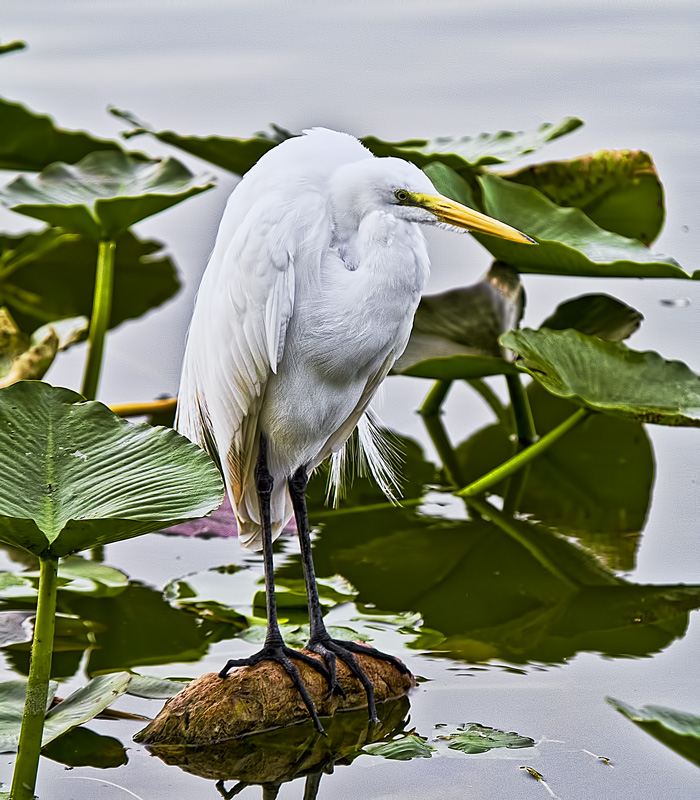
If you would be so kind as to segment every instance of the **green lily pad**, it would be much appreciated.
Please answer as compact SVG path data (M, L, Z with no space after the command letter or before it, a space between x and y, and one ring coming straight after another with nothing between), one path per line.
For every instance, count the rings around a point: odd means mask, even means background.
M457 733L447 734L445 738L449 740L449 749L458 751L468 754L481 754L497 748L518 749L534 747L536 742L531 738L522 736L514 732L506 732L476 723L470 723L465 726L457 729Z
M637 352L618 342L610 342L572 330L524 330L507 332L501 339L502 344L515 352L519 358L518 364L553 394L594 410L643 422L666 425L700 427L700 378L681 362L667 361L655 352Z
M147 699L167 699L176 695L185 687L186 683L153 677L133 674L131 677L127 690L127 694Z
M632 335L639 327L643 319L643 315L635 309L608 295L602 294L592 294L578 297L560 304L552 315L542 322L540 327L556 330L573 328L584 334L612 341L622 341Z
M42 756L71 768L87 766L99 769L114 769L128 763L128 757L124 746L117 738L101 735L87 728L79 727L71 730L51 742L42 749Z
M377 157L392 156L412 161L421 168L433 161L439 161L456 170L506 162L535 151L547 143L575 130L583 124L581 119L569 117L556 124L544 123L534 130L525 132L500 131L494 134L485 133L475 136L456 137L452 136L440 137L431 140L423 139L413 139L400 142L387 142L372 136L363 137L362 141Z
M197 178L181 163L171 158L158 161L147 161L123 152L104 151L91 153L75 165L55 163L44 169L36 178L30 179L20 176L0 191L0 202L17 212L47 222L52 226L83 235L96 241L103 238L114 239L133 224L213 187L213 183L201 176Z
M524 294L518 273L511 266L495 262L485 276L475 285L421 298L408 345L393 367L394 372L423 377L448 379L481 377L485 375L514 372L512 365L504 357L498 338L502 333L518 326L524 307Z
M700 766L700 716L698 715L661 706L651 705L636 707L611 697L607 697L606 701L636 725L671 749L697 766Z
M110 113L135 127L132 130L121 134L128 139L141 135L148 134L164 143L178 148L235 174L243 175L268 151L279 143L274 138L260 135L245 139L216 136L201 137L181 135L173 131L157 131L134 117L130 112L110 107Z
M128 586L128 577L119 570L75 555L61 561L58 568L58 590L98 597L117 595ZM27 571L17 574L6 572L0 573L0 599L9 600L32 600L38 596L39 571Z
M11 753L17 751L26 695L26 681L10 681L0 683L0 753ZM58 684L53 681L49 683L47 701L47 709L51 704L56 693Z
M30 337L20 331L6 308L0 306L0 389L22 380L37 380L42 378L53 362L58 351L80 340L87 332L89 321L86 317L75 317L44 325L33 333Z
M0 540L43 557L67 555L90 546L112 542L159 529L177 521L201 517L220 504L224 494L220 475L204 452L171 430L133 424L117 417L101 403L84 401L76 393L37 382L22 382L0 391L0 439L5 479L0 487Z
M51 323L55 329L59 320L81 316L89 317L92 311L97 253L97 242L72 234L62 234L53 228L42 232L11 236L0 236L0 303L9 308L16 323L22 331L29 334L41 323ZM161 253L162 243L139 239L129 230L117 237L113 298L109 327L113 328L125 320L138 317L172 297L180 287L173 262Z
M389 760L407 761L416 758L430 758L437 749L428 744L424 738L414 733L410 733L390 741L373 743L362 748L365 753L374 756L380 756Z
M49 116L37 114L21 104L0 97L0 117L3 121L3 134L0 140L0 169L5 170L38 172L54 162L75 163L94 151L124 152L118 142L96 138L83 131L75 131L58 128ZM134 153L134 157L146 160L146 156Z
M559 206L579 208L600 227L648 245L658 236L664 221L664 204L663 189L650 155L642 151L616 150L604 150L575 159L539 164L503 176L514 182L534 187Z
M539 246L535 247L480 234L472 234L495 258L510 264L522 272L563 275L621 277L664 277L689 278L688 274L672 258L654 253L638 241L605 230L597 225L578 208L563 208L555 204L535 188L514 183L492 174L483 174L478 179L482 192L482 209L485 213L510 225L537 239Z

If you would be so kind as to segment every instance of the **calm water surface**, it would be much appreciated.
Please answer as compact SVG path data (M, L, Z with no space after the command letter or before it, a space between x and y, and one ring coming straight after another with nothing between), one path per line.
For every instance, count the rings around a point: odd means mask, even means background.
M123 1L11 4L4 15L3 38L26 38L32 50L2 59L2 94L54 115L63 125L115 137L120 125L103 111L107 103L128 109L157 126L186 133L248 135L273 121L295 130L318 124L391 138L527 128L574 113L587 121L585 129L547 148L542 158L570 157L605 147L641 148L652 152L666 189L669 217L655 248L675 256L689 272L700 268L697 128L700 123L696 3L557 3L447 2L300 3L208 0L196 4ZM605 602L598 622L543 638L547 647L522 646L519 661L498 625L508 623L499 576L518 562L495 530L483 586L465 556L453 582L440 572L439 553L426 591L402 592L419 581L420 544L435 541L452 560L455 547L473 535L462 507L433 493L416 512L408 509L357 524L357 551L351 523L322 525L315 545L321 574L340 572L359 589L359 597L331 609L329 620L369 632L378 646L399 654L424 681L410 697L410 727L432 739L439 723L477 722L531 736L538 747L520 751L496 750L478 757L440 750L440 756L403 763L364 756L320 778L318 799L546 798L546 789L517 768L525 763L540 771L561 799L694 797L700 793L698 769L634 727L604 702L609 695L636 705L652 703L700 713L697 678L700 649L697 615L644 622L647 632L619 658L605 635ZM107 547L104 561L130 574L133 622L105 618L115 635L102 638L89 656L61 654L62 694L84 682L84 672L127 666L158 676L194 676L219 668L228 657L256 647L238 638L207 642L183 623L158 639L145 618L167 612L160 592L172 580L198 572L205 589L240 610L248 610L261 572L258 558L240 550L234 540L152 536ZM172 303L110 334L100 398L110 403L175 392L189 312L232 178L221 175L220 187L138 227L141 234L166 241L180 267L184 289ZM649 430L656 465L651 503L639 542L626 543L618 574L633 584L700 584L699 487L700 431ZM657 350L700 371L700 284L666 281L590 280L527 276L527 323L537 325L558 302L585 292L605 291L641 310L646 319L631 346ZM137 797L147 800L221 797L230 788L166 765L130 742L137 723L101 721L89 727L130 747L128 765L105 770L42 763L37 793L42 800ZM430 238L434 269L430 292L472 282L488 267L488 256L468 237L435 231ZM386 382L380 412L388 425L419 442L428 461L437 459L415 412L430 384L393 377ZM458 386L447 401L446 425L456 443L493 421L478 397ZM53 383L77 387L85 353L74 347L48 376ZM377 574L357 567L365 551L361 532L377 530L376 557L393 592L386 598ZM522 585L524 614L536 595L537 567L524 557L510 584ZM431 621L451 643L445 658L414 642ZM295 542L280 543L280 577L297 575ZM302 777L280 787L279 798L313 797ZM119 707L153 715L158 704L127 698ZM247 568L223 581L210 568L233 563ZM392 566L392 537L408 531L407 545ZM21 671L22 658L6 650L5 676ZM20 230L26 221L4 212L4 228ZM502 648L486 655L474 643L501 642ZM262 797L262 788L251 785L236 796ZM679 308L661 305L663 299L690 299ZM395 619L402 612L420 612L423 620ZM0 780L9 781L11 765L0 768ZM475 635L480 616L489 635ZM612 758L612 769L593 755ZM19 568L5 556L2 568ZM139 146L163 152L143 139Z

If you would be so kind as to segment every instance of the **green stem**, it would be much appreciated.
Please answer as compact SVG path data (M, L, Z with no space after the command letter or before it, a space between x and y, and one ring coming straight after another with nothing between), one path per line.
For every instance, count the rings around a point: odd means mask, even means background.
M532 445L514 456L474 482L457 492L460 497L472 497L484 493L528 464L535 458L550 448L553 444L570 430L585 419L592 413L590 409L581 408Z
M42 738L52 660L55 619L57 584L57 559L41 558L37 611L35 622L26 697L17 757L14 770L11 791L11 800L33 800L42 742Z
M513 416L514 428L518 438L518 442L521 447L528 447L536 440L536 432L530 404L519 374L507 374L506 378Z
M99 243L96 273L95 289L88 341L88 355L83 378L82 393L86 399L93 400L96 396L101 368L105 337L111 312L115 255L116 245L114 241L104 240Z
M451 387L451 381L437 380L433 387L419 410L428 433L437 451L443 465L448 480L456 487L461 486L464 481L456 454L443 425L440 414L442 404Z
M508 429L511 421L507 411L496 394L484 380L479 378L474 378L466 381L485 401L495 415L499 423Z

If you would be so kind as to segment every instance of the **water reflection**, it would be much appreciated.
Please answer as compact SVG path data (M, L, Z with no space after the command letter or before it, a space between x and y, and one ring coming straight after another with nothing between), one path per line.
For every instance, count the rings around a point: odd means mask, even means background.
M256 785L262 787L262 799L276 798L282 784L297 780L300 784L299 797L305 800L316 800L323 775L332 773L335 767L349 765L360 755L365 745L389 739L404 732L408 723L409 700L404 698L378 705L379 724L373 725L368 721L366 709L340 713L334 717L322 720L328 736L320 738L309 723L226 742L204 748L169 746L154 746L147 749L166 764L176 766L189 773L216 782L216 787L223 798L233 798L250 786ZM225 785L234 781L233 787Z

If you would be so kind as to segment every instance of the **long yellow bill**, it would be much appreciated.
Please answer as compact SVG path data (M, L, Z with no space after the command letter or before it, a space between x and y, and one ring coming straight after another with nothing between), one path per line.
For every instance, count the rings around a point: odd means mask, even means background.
M432 195L411 193L409 203L414 205L422 207L434 214L439 221L480 233L486 234L521 243L532 244L538 244L535 240L514 228L506 224L440 195Z

